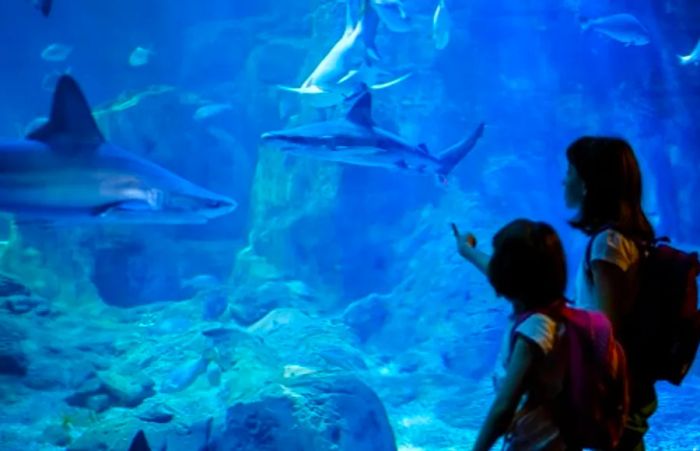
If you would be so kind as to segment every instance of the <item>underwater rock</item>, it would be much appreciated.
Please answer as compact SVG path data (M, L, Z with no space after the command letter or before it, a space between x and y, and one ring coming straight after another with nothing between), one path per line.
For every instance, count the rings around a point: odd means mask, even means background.
M106 304L118 307L130 307L152 303L164 299L179 299L180 290L177 275L177 259L172 257L164 238L153 237L148 243L140 242L119 243L111 246L98 249L95 254L91 277L100 297ZM158 265L153 265L152 261L159 261ZM114 268L123 268L115 272Z
M61 425L55 424L47 426L43 433L42 437L44 441L51 444L56 446L63 447L67 446L71 442L71 437L69 432L67 428Z
M354 302L347 307L342 316L342 321L354 331L362 343L366 342L371 336L381 330L389 315L389 311L386 305L386 300L375 294Z
M39 357L30 363L26 377L21 381L25 386L32 389L44 391L66 389L73 389L80 386L86 381L95 377L95 370L90 362L76 360L80 357L66 356L62 358L46 359ZM65 362L70 359L72 365L66 365Z
M181 451L212 449L203 447L207 442L207 420L191 419L191 423L172 421L165 423L146 422L131 415L115 415L113 416L106 416L86 430L67 447L67 451L95 451L99 450L122 451L128 450L137 431L143 430L148 440L151 449L158 450ZM215 448L220 451L231 449L227 447ZM197 414L193 413L193 418L200 418Z
M201 293L197 298L202 300L202 319L206 321L213 321L219 318L224 314L228 307L228 297L226 291L223 289L212 289Z
M250 325L259 320L275 309L282 306L288 307L294 305L297 300L307 300L311 298L308 288L302 282L283 280L273 280L240 286L234 294L234 301L231 309L233 318L242 325Z
M101 376L105 392L117 402L119 406L128 407L135 407L141 404L145 399L154 395L155 393L154 387L155 385L154 381L144 377L136 377L132 375L123 376L110 373L106 373Z
M17 295L30 296L31 294L30 290L22 283L15 277L5 273L0 273L0 297L17 296Z
M312 321L311 318L299 310L291 308L279 308L270 312L254 324L249 327L249 331L256 334L267 335L277 330L282 327L290 327L296 329L301 329L306 324Z
M224 449L234 449L242 451L271 451L281 449L297 451L323 451L332 449L338 451L396 451L394 435L383 405L373 390L357 379L348 377L298 377L291 384L272 389L259 401L236 404L228 409L225 427L219 440L226 445Z
M86 381L76 392L65 399L69 405L77 407L85 407L100 412L112 407L124 407L131 408L139 406L146 399L155 395L155 383L151 380L143 377L123 376L107 373L102 373L98 377Z
M22 344L26 338L25 334L15 325L7 321L0 321L0 375L4 375L17 376L21 377L26 375L29 363L29 358L24 351Z
M158 423L164 424L170 422L174 417L174 413L172 409L168 406L162 403L158 403L151 406L146 409L138 415L138 418L142 420L147 422Z

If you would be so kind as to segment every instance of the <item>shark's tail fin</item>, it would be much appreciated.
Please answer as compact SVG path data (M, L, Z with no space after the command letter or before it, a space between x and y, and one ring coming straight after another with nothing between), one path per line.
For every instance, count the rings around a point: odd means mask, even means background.
M362 30L362 36L366 51L366 56L369 60L378 61L381 57L376 46L376 36L380 20L378 15L374 9L370 4L370 0L364 0L363 2L361 22Z
M591 25L591 21L588 17L584 16L578 16L579 27L580 26L583 31L587 30Z
M444 180L445 178L474 147L483 134L485 126L485 124L481 122L472 133L471 135L442 152L438 157L441 166L438 172L439 179Z

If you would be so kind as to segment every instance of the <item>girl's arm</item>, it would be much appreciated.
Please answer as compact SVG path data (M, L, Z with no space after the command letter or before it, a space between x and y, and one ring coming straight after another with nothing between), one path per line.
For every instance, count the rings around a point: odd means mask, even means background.
M608 318L612 324L615 331L619 331L620 321L631 309L634 298L634 287L631 283L629 273L625 272L618 266L609 262L600 260L596 260L591 263L591 269L593 277L593 295L595 304Z
M476 240L474 236L468 233L463 235L461 235L456 225L453 222L451 225L457 244L459 254L476 267L480 271L484 274L488 274L488 267L490 259L489 255L476 249Z
M527 389L527 376L536 357L536 348L518 335L508 367L506 376L502 383L496 398L491 407L487 417L480 430L478 438L474 446L473 451L488 451L499 438L505 434L511 423L521 398Z

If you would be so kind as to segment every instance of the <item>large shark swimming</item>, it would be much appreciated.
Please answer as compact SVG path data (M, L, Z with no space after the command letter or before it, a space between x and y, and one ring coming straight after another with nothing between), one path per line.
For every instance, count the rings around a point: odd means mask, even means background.
M28 135L25 139L0 141L0 210L12 213L20 220L76 223L95 222L118 223L202 223L233 211L237 205L235 201L202 188L149 161L145 160L106 141L98 128L85 97L74 79L64 74L58 81L54 93L52 106L48 122Z
M431 154L425 145L413 145L394 133L380 128L374 122L372 116L372 99L370 91L365 91L357 100L344 117L328 121L313 123L289 129L264 133L261 138L269 147L290 154L350 164L385 168L421 174L434 174L444 183L448 174L474 147L484 132L484 124L479 124L469 136L437 155Z
M401 82L410 76L410 72L393 79L380 82L378 77L384 72L376 66L379 56L374 42L379 22L379 18L374 8L370 7L369 0L346 0L346 22L344 34L336 43L299 88L280 86L281 89L299 94L307 104L319 108L335 106L357 95L365 85L375 90L387 88Z

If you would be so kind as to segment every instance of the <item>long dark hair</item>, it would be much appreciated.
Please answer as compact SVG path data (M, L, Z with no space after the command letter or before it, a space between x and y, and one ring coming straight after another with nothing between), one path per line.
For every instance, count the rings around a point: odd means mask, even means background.
M569 224L590 236L609 226L631 238L648 241L654 238L654 231L642 209L642 177L636 157L629 143L622 139L609 137L593 137L585 136L574 141L567 149L567 161L575 168L585 187L585 193L579 212Z

